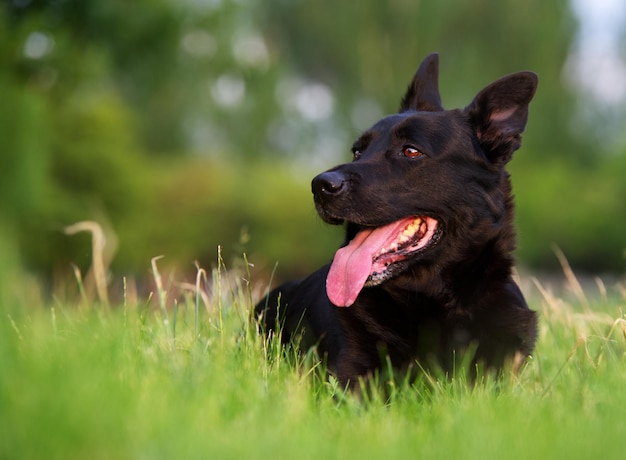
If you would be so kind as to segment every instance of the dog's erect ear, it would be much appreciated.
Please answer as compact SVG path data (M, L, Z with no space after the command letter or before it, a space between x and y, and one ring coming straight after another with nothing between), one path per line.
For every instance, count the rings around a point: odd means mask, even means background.
M520 72L502 78L491 84L482 90L465 110L473 121L479 141L491 161L497 164L503 164L509 161L514 151L521 146L521 133L525 130L528 114L528 105L534 96L538 82L538 76L531 72Z
M400 112L411 110L424 111L440 111L444 110L441 104L441 100L438 87L438 72L439 56L436 52L425 58L418 69L401 102L400 108Z

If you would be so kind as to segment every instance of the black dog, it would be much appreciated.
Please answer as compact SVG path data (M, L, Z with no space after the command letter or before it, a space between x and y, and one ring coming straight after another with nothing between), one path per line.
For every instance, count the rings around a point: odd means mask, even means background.
M535 344L537 320L511 276L515 240L511 186L505 166L519 146L538 79L534 73L522 72L506 76L483 89L466 109L443 110L438 89L438 55L432 54L421 64L401 103L400 113L382 118L353 144L354 160L316 176L311 183L315 204L321 219L332 224L346 223L346 244L336 252L333 262L301 281L292 281L277 288L255 307L266 332L282 326L282 340L286 342L297 335L303 347L316 346L342 384L354 384L360 376L368 376L388 358L395 368L408 369L418 361L420 368L434 365L451 372L465 349L474 352L472 365L501 370L509 361L515 366L531 353Z

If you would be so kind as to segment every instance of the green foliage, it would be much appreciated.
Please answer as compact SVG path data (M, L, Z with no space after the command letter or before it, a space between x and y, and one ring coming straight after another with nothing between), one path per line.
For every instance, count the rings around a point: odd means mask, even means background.
M594 169L571 166L566 168L561 162L547 158L538 163L529 156L524 156L523 152L513 161L511 169L517 203L516 203L519 244L518 256L523 263L530 267L556 268L556 259L553 254L554 245L558 247L566 254L571 264L591 272L614 271L623 271L625 266L626 237L621 223L626 215L626 204L623 198L626 194L626 184L623 179L625 155L608 158L602 165Z
M238 257L245 251L256 267L269 275L277 262L280 278L288 275L303 276L318 266L329 261L342 240L341 229L325 226L317 216L314 210L308 181L301 181L290 169L280 165L263 163L240 165L198 159L186 163L167 161L155 163L150 173L144 177L150 182L141 188L148 192L142 197L141 213L131 214L117 224L116 229L121 234L119 254L114 263L114 268L119 272L131 267L130 273L139 273L151 256L165 255L165 263L179 267L184 270L192 269L195 259L206 265L213 261L217 245L221 246L227 259ZM155 222L146 233L144 223Z
M0 158L0 213L23 218L38 210L45 195L48 180L47 173L48 160L46 146L49 135L49 127L45 126L45 102L33 94L27 91L10 78L0 75L0 99L5 110L0 110L0 137L2 141L3 153Z
M279 453L282 458L493 458L622 458L624 446L623 381L626 376L624 297L616 292L609 298L591 294L570 298L569 290L560 295L540 285L531 294L531 304L542 312L539 340L535 356L518 377L497 382L488 379L471 388L461 377L450 380L432 378L403 383L379 382L388 389L360 396L345 393L332 378L326 380L290 352L283 353L274 341L264 341L248 321L251 303L249 286L240 282L242 273L233 273L215 270L209 282L200 275L201 298L184 286L166 293L157 289L153 301L126 299L125 303L111 310L91 303L80 308L70 305L3 302L0 308L0 406L0 457L7 458L204 458L269 458ZM166 299L165 314L157 305L162 293Z
M180 101L177 92L172 90L172 81L178 77L178 69L175 65L178 53L178 42L181 31L181 18L175 3L165 0L86 2L79 0L49 1L43 0L8 2L1 7L0 16L9 31L7 53L12 65L7 70L18 74L21 79L35 83L51 97L58 99L88 87L113 84L125 97L126 102L139 111L152 115L141 119L137 127L142 141L156 149L179 148L181 131L180 124ZM29 43L34 46L29 53Z
M102 221L112 220L117 223L138 208L139 189L136 185L137 171L142 167L140 162L143 158L138 155L132 132L132 118L115 94L100 91L83 94L75 94L55 107L57 117L49 125L50 133L46 147L48 155L45 174L37 184L40 191L37 202L37 208L24 209L23 217L18 221L21 229L19 240L25 262L33 268L79 262L77 253L68 240L61 232L65 226L80 220L96 219Z

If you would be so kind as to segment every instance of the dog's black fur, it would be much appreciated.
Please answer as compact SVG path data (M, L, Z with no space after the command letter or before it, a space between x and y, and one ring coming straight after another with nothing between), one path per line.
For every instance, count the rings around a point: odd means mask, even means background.
M474 351L473 363L497 370L532 353L536 337L536 315L527 305L512 276L514 241L512 188L505 166L520 145L530 103L539 80L533 72L521 72L504 77L484 88L465 109L443 110L438 88L438 54L425 58L402 100L399 113L381 119L354 143L354 161L336 167L313 178L312 187L316 209L324 221L333 224L346 223L346 246L360 231L380 227L405 218L418 216L436 220L436 228L425 247L398 254L389 266L369 277L351 306L341 308L330 302L326 287L330 265L324 266L304 280L289 282L273 290L255 308L266 333L282 326L282 338L285 342L298 335L302 347L316 346L342 384L354 384L360 376L369 376L388 358L395 368L405 369L418 362L420 367L436 366L451 372L463 349Z

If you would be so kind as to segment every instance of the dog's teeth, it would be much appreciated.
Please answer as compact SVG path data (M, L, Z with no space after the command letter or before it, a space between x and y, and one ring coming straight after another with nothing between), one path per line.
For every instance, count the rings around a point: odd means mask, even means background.
M399 237L398 242L401 244L406 242L414 236L419 229L423 222L422 218L417 218L403 230Z
M420 230L425 223L423 219L417 216L410 224L406 226L398 236L396 241L392 242L386 247L381 250L378 255L383 255L392 252L397 252L401 246L410 241Z

